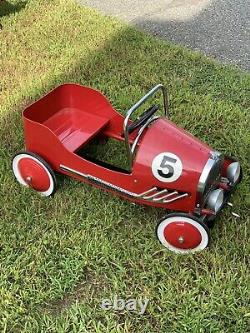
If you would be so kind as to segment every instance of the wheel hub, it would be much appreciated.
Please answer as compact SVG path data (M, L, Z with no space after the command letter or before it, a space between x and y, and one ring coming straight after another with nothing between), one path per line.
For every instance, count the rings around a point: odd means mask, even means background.
M169 224L165 227L164 232L164 236L167 242L173 246L177 248L184 249L193 249L195 248L201 243L202 237L198 229L194 226L189 223L181 221L177 221Z
M50 184L50 180L46 171L40 164L33 160L29 158L24 158L19 161L18 166L19 171L21 176L23 179L27 184L29 186L38 191L45 191L49 189Z
M185 240L183 236L181 236L178 238L178 242L181 244L183 244Z

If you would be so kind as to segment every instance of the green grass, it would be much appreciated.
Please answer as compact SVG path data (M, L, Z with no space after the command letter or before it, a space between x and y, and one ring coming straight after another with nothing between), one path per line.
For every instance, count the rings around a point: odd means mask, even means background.
M4 9L0 18L3 28L0 32L0 180L1 187L0 208L0 317L1 332L95 332L106 333L134 332L247 333L249 326L249 209L249 150L250 138L249 89L250 81L248 75L236 69L223 66L201 55L153 38L89 9L79 7L69 0L32 0L25 2L11 1L11 10ZM20 187L14 180L11 169L12 155L23 148L23 137L21 115L23 107L29 102L34 101L55 86L66 81L75 82L91 86L102 91L112 102L117 109L123 112L156 83L163 82L169 89L172 120L222 152L239 157L243 166L245 177L232 200L242 219L234 220L229 210L225 210L212 231L212 241L210 249L195 255L179 256L163 250L155 238L154 231L157 219L163 215L163 211L134 205L71 179L60 177L58 193L51 199L41 198L31 191ZM122 297L146 297L150 299L148 309L143 316L127 313L106 312L100 308L101 299L115 295Z

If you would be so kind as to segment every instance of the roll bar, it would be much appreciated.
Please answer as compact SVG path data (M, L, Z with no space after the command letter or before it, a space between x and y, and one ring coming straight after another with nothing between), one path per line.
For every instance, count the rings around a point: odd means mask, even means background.
M146 94L136 103L127 111L126 116L124 120L123 129L128 160L130 168L131 169L132 169L133 159L136 146L136 145L139 140L140 139L136 137L134 143L130 146L129 139L128 126L131 115L142 105L151 97L154 95L160 90L162 91L163 103L164 109L164 113L165 117L169 118L168 111L168 96L166 88L161 84L158 84L153 88ZM157 119L155 116L154 118L150 118L148 122L143 126L141 128L138 133L140 138L140 135L141 137L143 131L153 120Z

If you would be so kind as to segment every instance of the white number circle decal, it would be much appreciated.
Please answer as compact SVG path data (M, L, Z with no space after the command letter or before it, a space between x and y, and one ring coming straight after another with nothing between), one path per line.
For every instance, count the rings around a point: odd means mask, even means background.
M152 172L154 176L155 177L162 182L173 182L176 180L181 176L183 167L182 168L182 163L179 157L172 153L168 152L163 152L158 155L153 159L152 166Z

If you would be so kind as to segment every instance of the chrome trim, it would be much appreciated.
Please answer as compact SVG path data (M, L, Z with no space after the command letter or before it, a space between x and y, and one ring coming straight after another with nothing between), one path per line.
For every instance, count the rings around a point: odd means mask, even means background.
M169 191L165 189L163 190L162 190L153 194L149 196L145 196L147 197L143 196L143 198L146 200L153 199L153 201L155 197L157 197L162 194L167 192Z
M157 197L152 199L154 200L152 201L158 202L156 201L161 201L162 200L170 194L166 194L164 195L159 197L159 195L161 195L165 193L168 193L168 191L166 188L165 190L159 191Z
M209 158L206 163L200 176L198 184L197 191L198 192L201 194L203 194L206 184L207 179L209 175L209 174L213 167L216 163L214 159Z
M174 198L167 200L163 200L163 203L168 203L178 200L187 196L188 196L188 193L183 193L185 194L182 194Z
M188 196L188 193L181 194L180 195L178 191L174 191L170 193L163 195L161 195L168 192L168 189L158 190L157 187L153 187L141 193L136 193L128 191L120 187L107 182L94 176L87 174L85 174L71 168L61 164L59 168L63 171L69 172L93 182L97 183L109 189L115 190L115 191L133 198L138 199L136 198L141 199L147 201L158 203L169 203L178 200L187 196ZM167 198L175 195L175 197L170 199L165 200Z
M159 90L161 89L162 93L164 109L164 114L168 119L168 96L166 88L161 84L158 84L153 88L145 95L135 104L128 110L123 124L123 131L125 140L125 144L127 152L128 161L130 166L130 168L132 168L133 158L133 152L131 148L131 146L129 142L129 137L128 128L129 120L132 114L143 104ZM134 149L135 151L135 146Z
M129 196L130 196L134 197L135 193L131 192L117 186L100 179L97 177L87 174L82 173L69 167L62 165L60 165L60 169L61 169L64 171L68 171L72 173L87 179L87 180L94 181L106 186L115 190L119 192L121 192Z
M60 164L60 166L59 166L61 170L66 171L68 171L79 176L86 178L88 178L88 174L85 174L81 172L71 168L64 165Z
M153 201L160 201L165 199L173 195L178 194L178 191L174 191L174 192L169 193L159 198L153 199Z
M179 194L178 191L174 191L172 192L167 194L160 198L158 199L164 200L169 197L175 195Z
M145 196L151 193L152 192L157 190L157 187L154 187L140 194L137 194L138 198L139 197Z
M197 192L200 194L200 198L203 195L205 188L207 184L207 180L210 173L213 168L218 162L220 160L221 160L222 155L218 152L215 151L210 153L210 157L207 161L200 176L197 188Z
M155 117L148 119L148 121L142 126L138 132L138 133L131 147L132 159L134 158L136 146L137 146L138 142L142 135L144 131L151 123L159 118L160 117L156 116Z
M220 181L223 183L228 184L229 182L229 180L225 177L221 177Z
M221 155L221 153L217 151L211 151L210 154L210 158L214 160L218 160L218 159Z

